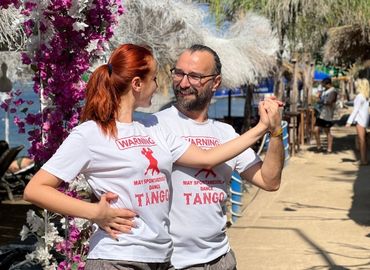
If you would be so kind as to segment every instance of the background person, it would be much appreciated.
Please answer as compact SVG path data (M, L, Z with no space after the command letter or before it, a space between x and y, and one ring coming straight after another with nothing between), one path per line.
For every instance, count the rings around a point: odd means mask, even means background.
M0 78L0 92L4 92L7 93L11 91L13 86L11 80L7 77L7 73L8 67L6 63L4 61L1 65L2 76Z
M368 125L369 119L369 98L370 92L369 81L366 79L357 79L355 82L355 87L357 94L354 100L353 110L348 119L346 125L348 127L350 127L352 123L356 124L357 138L358 138L360 154L360 160L359 165L368 165L367 150L367 134L366 129Z
M326 78L322 81L322 85L325 89L320 95L319 105L320 107L320 112L315 122L314 133L316 141L317 152L321 152L324 151L322 147L320 137L320 132L322 128L327 136L327 148L326 152L331 154L333 147L333 136L331 132L331 128L334 124L333 117L334 119L334 112L336 104L337 96L338 95L337 90L333 87L332 83L331 78Z
M156 78L157 64L150 50L133 44L125 44L116 49L112 54L108 63L97 68L91 76L87 85L86 100L81 117L82 123L73 130L56 152L35 175L28 184L24 192L24 199L50 211L91 220L100 226L90 239L90 248L85 269L167 269L172 251L172 241L168 231L169 222L168 215L170 204L169 184L173 162L183 165L208 169L237 155L259 139L270 127L270 118L276 118L275 101L261 102L259 107L261 118L257 126L233 141L206 151L201 149L154 123L140 123L133 120L133 113L136 108L150 106L152 96L157 88ZM68 196L57 189L62 181L69 182L80 173L84 174L94 193L101 201L97 204L80 200ZM103 194L110 191L121 195L110 207ZM134 210L127 216L132 217L138 214L133 222L120 219L129 212L119 208L128 208ZM115 235L111 228L132 233ZM136 223L135 229L129 229ZM105 223L108 218L111 222Z

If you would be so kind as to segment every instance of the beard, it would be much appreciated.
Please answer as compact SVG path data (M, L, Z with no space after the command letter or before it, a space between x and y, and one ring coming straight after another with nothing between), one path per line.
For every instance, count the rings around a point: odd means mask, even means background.
M213 92L212 92L211 88L207 88L202 91L199 91L193 87L190 87L186 89L181 89L180 86L175 87L174 85L174 92L176 100L176 105L180 108L186 111L201 111L207 108L213 96ZM191 95L195 96L191 99L187 98L187 96L182 96L185 95Z

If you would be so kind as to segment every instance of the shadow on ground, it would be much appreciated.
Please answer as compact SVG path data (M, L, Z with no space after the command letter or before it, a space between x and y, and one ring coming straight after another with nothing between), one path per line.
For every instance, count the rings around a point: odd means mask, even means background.
M348 217L353 220L358 224L368 226L370 226L370 165L366 166L358 166L357 173L356 171L357 176L353 186L353 192L352 203L351 207L349 211ZM333 149L333 154L350 150L354 151L355 159L349 158L343 158L340 162L356 162L359 158L359 153L357 149L355 143L357 134L348 134L344 136L339 136L334 138ZM344 126L346 122L348 116L344 116L338 121L337 126ZM316 147L314 146L307 149L309 151L315 151ZM370 147L368 147L368 157L370 157ZM326 143L324 139L324 147Z
M354 194L352 198L352 205L349 212L349 217L357 223L361 225L370 226L370 166L360 166L358 171L356 180L354 184L353 189Z

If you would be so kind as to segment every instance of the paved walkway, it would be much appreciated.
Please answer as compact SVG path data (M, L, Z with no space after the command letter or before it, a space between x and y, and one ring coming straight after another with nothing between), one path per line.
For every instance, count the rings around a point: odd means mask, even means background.
M228 231L231 243L237 257L239 270L280 269L284 270L295 269L332 269L370 269L370 166L359 166L352 164L357 158L354 151L355 145L355 128L333 127L334 137L334 154L313 153L314 146L305 146L296 156L291 158L284 170L282 184L279 191L270 193L253 188L244 197L243 216L236 221Z

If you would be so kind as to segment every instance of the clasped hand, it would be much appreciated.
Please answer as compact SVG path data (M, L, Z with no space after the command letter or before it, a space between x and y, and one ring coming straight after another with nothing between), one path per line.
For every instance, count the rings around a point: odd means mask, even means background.
M134 217L138 215L129 209L117 208L111 208L110 202L118 199L118 195L110 192L109 192L101 196L99 203L97 205L98 209L96 217L92 221L109 234L113 239L117 239L120 233L130 233L132 228L137 227L134 221ZM284 104L273 96L265 99L259 103L259 111L260 119L259 124L264 126L265 130L275 134L281 127L281 116L279 108Z
M280 109L283 105L282 101L277 100L275 96L271 96L266 98L262 101L259 104L259 112L260 118L259 123L265 126L266 130L271 133L274 134L280 130L281 126L281 116Z

